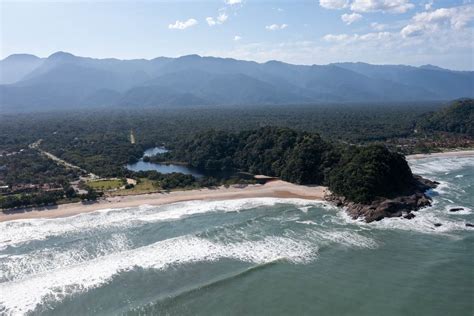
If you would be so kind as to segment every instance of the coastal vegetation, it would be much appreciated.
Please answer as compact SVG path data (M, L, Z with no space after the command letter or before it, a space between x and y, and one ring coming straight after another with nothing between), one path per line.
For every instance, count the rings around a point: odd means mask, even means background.
M183 163L204 170L241 170L274 176L299 184L331 184L334 191L360 201L373 199L370 177L363 182L369 187L365 189L357 183L353 167L363 163L365 153L357 153L358 146L382 146L391 151L404 154L437 150L453 147L473 147L474 143L472 135L472 100L459 100L450 107L437 103L307 105L252 107L199 107L123 110L103 110L13 115L1 115L0 121L0 185L3 189L0 193L3 209L13 205L23 206L39 204L32 201L44 195L44 204L93 199L96 195L93 191L111 194L111 189L122 188L113 194L135 194L169 190L252 182L244 178L221 179L206 177L197 179L189 175L130 171L125 166L142 158L145 149L157 146L164 146L171 151L167 154L145 158L147 161ZM137 185L106 185L102 182L77 185L83 172L59 164L46 157L38 148L100 177L102 181L129 178L137 180ZM354 195L346 190L353 184L362 189ZM135 143L130 142L130 130L134 133ZM385 169L368 167L366 169L378 172ZM351 160L360 155L360 160Z
M0 196L0 208L6 209L10 209L19 207L30 206L35 206L37 207L42 206L46 206L59 203L57 202L64 198L65 191L59 190L59 191L47 192L31 193L27 194L25 193L13 195L4 196Z
M209 131L194 136L182 142L175 144L174 150L160 155L164 159L182 160L194 167L207 169L230 170L234 169L252 173L278 177L289 182L301 184L321 184L329 186L330 190L356 202L370 202L376 198L392 196L410 189L414 180L413 176L407 163L402 155L390 151L385 147L380 145L360 146L333 144L324 140L317 134L292 130L287 128L267 127L256 130L236 133L217 131Z
M410 190L413 184L414 179L410 169L406 161L402 155L389 151L385 147L378 145L374 145L366 147L358 147L352 146L343 150L338 161L330 170L326 180L332 192L343 196L352 201L360 203L365 203L370 202L379 197L392 197Z

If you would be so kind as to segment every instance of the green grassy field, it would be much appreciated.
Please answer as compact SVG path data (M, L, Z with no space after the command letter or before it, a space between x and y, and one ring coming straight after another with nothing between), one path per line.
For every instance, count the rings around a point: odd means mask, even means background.
M120 190L112 192L111 191L111 195L125 195L142 194L154 192L160 191L158 190L162 189L158 186L153 185L156 182L145 178L140 178L137 183L133 188L124 190Z
M87 183L88 186L96 190L103 191L115 189L119 188L125 184L122 180L114 179L110 179L112 180L101 180L91 181Z

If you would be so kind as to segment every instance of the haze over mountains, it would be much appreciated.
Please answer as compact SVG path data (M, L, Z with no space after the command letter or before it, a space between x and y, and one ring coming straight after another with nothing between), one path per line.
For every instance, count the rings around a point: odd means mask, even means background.
M374 65L363 63L342 63L306 66L288 64L276 61L263 63L192 55L175 58L160 57L151 60L139 59L135 60L97 59L80 57L64 52L58 52L45 59L25 54L11 55L0 62L0 109L6 110L61 109L65 108L111 106L122 107L178 106L197 105L234 105L249 104L254 105L329 102L380 102L446 100L464 97L474 97L474 71L453 71L429 65L418 67L399 65Z

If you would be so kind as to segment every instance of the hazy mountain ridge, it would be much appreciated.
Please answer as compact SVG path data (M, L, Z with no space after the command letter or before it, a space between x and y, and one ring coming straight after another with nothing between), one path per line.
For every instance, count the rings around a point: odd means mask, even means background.
M33 55L25 54L16 54L8 57L0 61L0 84L7 84L14 83L21 80L28 74L41 65L44 59L42 59Z
M5 109L14 108L62 108L95 106L175 106L198 105L280 104L322 102L389 101L442 100L465 97L474 97L474 71L453 71L430 65L418 67L399 65L374 65L363 63L340 63L308 66L294 65L276 61L261 63L224 58L206 57L191 55L175 58L161 57L149 60L141 59L130 60L85 58L62 52L58 52L46 58L23 54L10 56L0 62L0 106Z

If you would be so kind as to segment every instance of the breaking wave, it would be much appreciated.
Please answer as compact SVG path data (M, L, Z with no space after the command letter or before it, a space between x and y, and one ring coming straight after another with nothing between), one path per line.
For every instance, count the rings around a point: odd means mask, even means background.
M303 206L312 205L319 205L323 202L297 199L254 198L252 199L244 199L220 201L196 201L182 202L158 206L143 205L137 208L105 209L64 218L48 219L39 219L17 220L0 223L0 231L2 231L2 240L0 240L0 247L19 244L36 240L42 240L50 237L102 229L131 227L147 223L178 220L184 217L211 212L235 212L256 207L273 206L277 204L291 204Z
M428 157L428 158L408 160L413 173L421 175L434 175L446 173L456 171L468 167L474 167L474 157L451 157L453 158L446 157L432 158Z
M277 225L294 225L299 218L298 214L308 215L314 207L323 211L322 203L295 199L287 200L264 198L214 202L200 201L180 203L158 207L145 206L133 209L105 210L66 218L17 221L2 223L7 240L2 242L4 248L0 253L1 283L0 312L15 314L21 314L33 311L41 304L59 302L63 299L101 286L111 281L114 276L138 268L164 270L171 266L229 259L260 265L279 260L297 264L305 264L317 258L319 246L334 243L347 246L372 247L376 243L369 238L360 236L355 232L326 231L319 233L310 228L293 231L284 229L278 233L270 231ZM223 217L228 212L251 211L251 219L228 226L212 227L194 235L187 234L138 247L129 240L126 233L115 233L102 240L103 236L95 234L102 229L113 227L126 227L131 232L138 223L145 222L149 223L182 219L192 215L214 212ZM262 215L258 207L264 206L267 210L278 204L290 205L291 212L283 212L283 216ZM32 240L42 241L39 249L29 246ZM72 233L76 234L72 240L67 239ZM185 225L185 221L178 223Z
M354 221L342 210L324 203L295 199L260 198L224 201L191 201L159 206L146 206L122 209L107 209L66 218L22 220L0 223L1 238L0 243L0 314L25 314L45 305L52 306L74 296L110 283L116 276L139 269L149 269L164 271L170 268L200 262L216 262L228 259L251 264L250 268L234 270L220 279L209 278L201 285L190 287L192 291L242 277L263 267L284 262L292 264L306 264L317 259L327 247L334 247L375 249L384 243L377 238L381 230L406 230L426 234L452 235L457 231L472 229L465 225L472 216L472 206L466 196L472 189L469 185L470 172L458 170L474 165L474 159L432 159L410 162L415 173L425 175L442 183L432 192L433 206L416 212L415 219L392 218L368 224L360 220ZM172 236L167 235L162 230L165 226L177 233ZM454 207L464 209L457 212L449 212ZM191 224L198 228L196 232L189 229Z
M116 274L132 270L137 267L156 269L165 269L171 265L186 264L201 261L213 261L223 258L228 258L258 264L284 259L294 263L305 263L315 258L318 248L310 242L298 241L281 237L269 237L256 241L246 241L230 244L223 244L192 236L182 236L159 242L132 250L122 251L83 262L66 265L49 273L40 273L24 279L1 283L0 290L2 294L0 301L6 311L16 313L23 313L34 310L45 299L49 301L58 301L68 295L98 287L106 283Z

